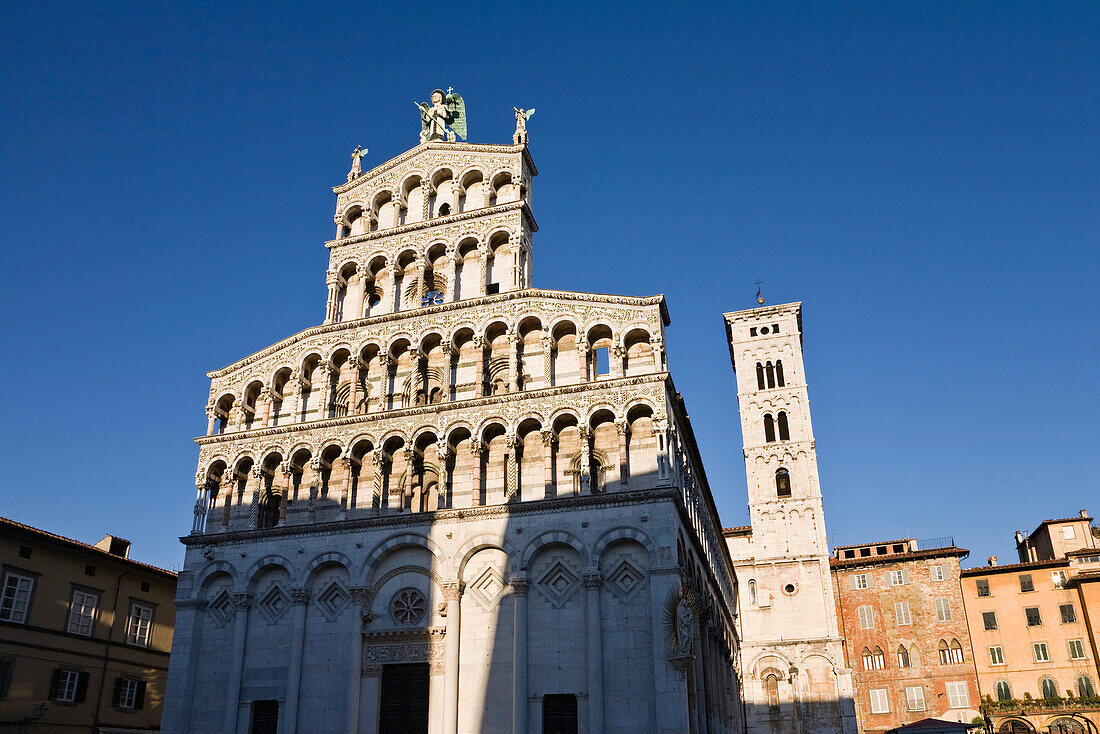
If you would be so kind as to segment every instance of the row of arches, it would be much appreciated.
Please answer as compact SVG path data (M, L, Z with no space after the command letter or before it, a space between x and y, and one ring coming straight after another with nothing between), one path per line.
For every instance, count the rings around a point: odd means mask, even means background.
M561 412L546 422L535 415L521 420L513 428L494 418L475 430L461 423L444 432L428 427L410 436L395 430L377 440L367 435L351 441L347 447L331 441L317 450L302 444L285 451L275 447L255 457L246 454L232 461L216 457L200 476L195 532L269 527L407 512L416 512L655 487L659 471L658 446L652 406L637 402L620 417L610 408L597 408L584 420L572 412Z
M757 362L756 367L757 384L759 390L770 389L778 387L785 387L785 382L782 361L777 359L774 364L770 360L765 363Z
M766 443L772 443L776 441L777 433L778 428L778 440L782 441L786 441L790 440L790 430L788 420L788 414L784 411L777 411L775 417L770 413L766 413L763 420L764 426L764 435Z
M434 331L415 339L401 334L385 345L371 341L359 347L340 346L325 357L318 351L308 351L296 365L282 364L267 381L252 377L238 390L223 391L207 408L207 435L423 406L544 388L653 373L663 370L663 353L645 326L628 327L620 340L609 324L595 324L581 332L573 321L561 320L545 325L539 317L528 316L513 326L497 320L476 331L470 326L459 327L446 338Z
M522 289L528 287L531 270L531 249L529 244L506 229L498 229L482 239L474 235L463 236L453 245L438 241L429 243L422 252L410 246L391 256L377 252L360 262L354 260L345 261L327 273L328 301L325 323L348 321Z
M468 169L456 175L452 169L444 167L429 174L413 173L406 176L399 185L391 189L381 189L346 205L336 218L337 230L336 239L340 240L394 227L523 200L527 197L526 186L520 181L513 181L513 173L509 170L499 170L490 175L477 168Z

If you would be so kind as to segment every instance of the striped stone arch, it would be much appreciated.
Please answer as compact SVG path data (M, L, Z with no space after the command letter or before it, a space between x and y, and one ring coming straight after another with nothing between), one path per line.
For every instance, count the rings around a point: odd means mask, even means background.
M255 456L255 452L250 449L243 449L236 454L232 462L228 466L235 468L243 459L247 458L251 459L254 464L256 460Z
M230 562L223 560L215 560L209 562L195 574L195 582L192 590L200 593L210 578L217 574L223 573L229 576L232 581L233 588L238 588L239 584L239 572Z
M656 549L648 535L639 529L628 526L620 526L604 533L596 542L593 547L593 565L598 566L602 560L602 555L609 546L617 542L625 540L632 540L645 547L649 555L650 565L654 562L656 555Z
M329 349L326 359L330 364L336 353L341 350L346 350L353 356L357 355L357 353L352 345L348 342L341 341Z
M488 533L484 533L468 539L452 557L453 571L453 577L460 579L469 560L476 552L486 548L494 548L502 551L509 557L511 564L516 562L516 549L501 535L496 535Z
M330 551L315 556L296 576L295 581L298 586L305 586L309 584L315 571L323 566L334 564L343 566L349 574L349 579L357 578L356 565L349 557L342 553L334 551Z
M224 463L227 469L232 465L225 454L217 453L206 462L203 472L205 477L209 478L210 471L212 467L216 462L220 462Z
M429 423L423 423L416 427L411 433L411 441L414 443L420 435L426 432L432 432L438 439L443 433L435 424Z
M376 447L378 446L378 443L372 434L364 432L356 435L347 441L347 445L349 451L361 442L366 441Z
M531 560L541 549L551 545L565 545L570 547L577 553L581 560L582 566L588 566L588 555L583 542L578 538L565 530L551 530L542 533L532 539L524 549L520 561L519 568L520 572L526 572Z
M388 354L392 353L393 345L399 341L404 340L408 342L410 346L420 344L413 335L404 331L393 334L387 341L384 353Z
M476 433L474 435L481 441L486 428L493 424L499 424L504 428L506 433L508 432L510 425L508 420L502 416L498 415L494 415L486 418L478 425Z
M317 451L312 443L308 441L300 441L293 445L287 452L287 457L291 457L296 453L304 449L310 453L311 457L315 457L317 455Z
M602 402L593 405L588 408L585 414L585 424L590 425L591 420L595 413L604 410L609 411L616 419L621 418L620 411L610 403Z
M270 566L278 566L284 569L288 574L289 578L293 580L296 575L296 571L291 562L281 555L275 554L268 554L255 561L252 565L242 576L242 582L246 588L251 589L257 575L266 568Z
M332 446L338 447L342 456L346 450L343 441L336 435L331 434L323 438L319 443L320 448L318 454L323 453L328 448Z
M763 660L770 657L782 661L784 665L783 672L786 673L791 666L792 662L788 657L778 650L765 650L758 653L753 659L748 668L752 677L757 678L759 677L758 667Z
M433 560L433 566L443 567L446 561L445 554L437 544L425 535L408 532L393 535L377 544L368 554L362 565L359 574L367 586L371 580L370 575L379 562L387 555L396 549L410 546L424 548L432 554Z
M453 432L459 429L466 429L472 437L477 435L473 426L468 421L462 420L456 420L446 425L442 430L446 441L449 443Z
M547 422L543 415L537 411L529 411L516 417L511 426L511 433L517 433L519 425L528 420L533 420L539 423L540 427L544 429L548 426Z

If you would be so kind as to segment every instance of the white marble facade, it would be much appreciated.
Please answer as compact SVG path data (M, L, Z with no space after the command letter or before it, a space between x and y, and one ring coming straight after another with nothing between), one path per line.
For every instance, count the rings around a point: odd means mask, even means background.
M211 373L207 435L200 437L195 517L179 582L177 619L163 724L165 732L546 732L576 730L585 733L742 731L734 571L683 406L667 372L663 335L669 319L662 297L617 297L533 288L531 182L537 173L524 141L512 146L427 142L338 186L324 322ZM685 594L693 613L667 617Z

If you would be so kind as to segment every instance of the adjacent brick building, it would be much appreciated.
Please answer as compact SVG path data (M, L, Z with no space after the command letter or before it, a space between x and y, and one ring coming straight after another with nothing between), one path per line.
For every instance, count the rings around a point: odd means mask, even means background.
M845 644L846 666L852 669L856 713L860 732L883 732L931 717L969 723L978 714L979 694L974 671L972 651L959 583L960 561L969 551L955 546L952 540L922 541L902 539L892 541L838 547L831 562L835 599Z

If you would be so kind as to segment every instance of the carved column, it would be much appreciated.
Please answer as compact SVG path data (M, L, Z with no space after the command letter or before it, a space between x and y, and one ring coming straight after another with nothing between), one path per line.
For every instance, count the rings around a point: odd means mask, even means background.
M349 671L347 686L347 699L346 734L358 734L359 728L360 689L362 673L363 631L364 618L370 601L370 591L363 586L350 588L352 600L350 637L349 642L351 646L348 665Z
M578 433L581 448L580 465L579 469L580 473L580 494L592 494L591 460L590 437L590 432L587 426L579 426Z
M265 428L269 425L272 409L272 402L273 394L270 388L265 386L261 390L258 396L257 401L256 411L258 422L260 427Z
M552 337L547 333L542 336L541 341L543 349L543 369L544 373L543 384L544 387L551 387L553 380L553 353L554 345Z
M310 600L310 591L306 588L291 588L292 605L291 622L290 660L287 670L286 693L283 716L286 721L282 730L284 734L296 734L297 718L305 626L307 607Z
M317 502L318 502L321 467L321 461L317 458L312 458L309 463L310 474L309 495L307 502L307 507L309 522L312 523L316 522Z
M540 433L543 445L544 471L544 497L549 498L556 496L553 467L553 460L554 446L556 439L553 430L547 429L543 429Z
M578 361L578 382L585 383L589 381L589 370L588 366L589 348L587 344L582 341L578 341L577 347Z
M411 293L409 308L420 308L423 304L425 262L419 257L406 266L406 274L411 268L411 286L403 283L406 293Z
M234 621L232 654L229 669L229 681L227 691L227 700L222 730L226 734L236 734L239 704L240 688L243 668L248 619L248 611L252 602L252 594L244 593L233 593L232 600L235 608Z
M482 505L482 466L483 447L481 441L471 438L470 449L472 457L471 480L471 506L478 506Z
M624 377L624 364L623 360L624 354L624 348L619 344L614 344L609 351L610 371L613 378Z
M420 185L421 193L421 221L426 221L431 218L431 202L430 198L433 188L430 181L422 181Z
M206 435L214 435L218 416L216 406L212 404L207 405L205 410L208 420L207 432Z
M191 535L197 535L203 533L208 502L207 495L207 480L204 475L196 481L197 494L194 512L194 520Z
M474 385L474 397L481 397L485 395L485 360L484 353L486 346L486 341L484 337L474 337L473 342L475 352Z
M322 381L318 405L318 419L325 419L330 417L330 397L332 376L334 369L328 361L323 361L318 365L317 370L321 371Z
M382 299L379 303L380 309L380 313L391 313L397 311L396 304L398 303L396 291L396 280L395 265L389 262L384 270L379 273L381 280Z
M443 269L443 278L445 285L443 289L443 302L448 303L458 300L459 295L456 290L456 252L454 246L448 246L442 263Z
M427 389L426 372L425 370L427 358L426 354L419 348L411 348L410 355L412 360L411 365L413 372L411 405L417 405L418 398L422 400L421 405L427 404Z
M280 502L278 526L286 525L289 497L292 489L293 479L293 473L289 459L284 461L281 469L284 476L284 488L280 498Z
M238 430L242 422L243 414L243 408L239 405L235 405L229 409L226 421L226 432Z
M443 734L457 734L458 727L460 640L461 618L461 599L465 586L460 582L447 582L442 585L442 591L446 603L444 668Z
M584 581L587 617L587 640L586 638L589 705L589 725L588 730L590 734L603 734L603 704L602 633L600 591L603 582L601 574L597 571L584 573Z
M380 514L381 510L381 496L383 480L384 454L380 448L376 448L371 453L372 480L371 485L372 489L371 504L371 515L376 516Z
M284 387L284 402L289 397L292 408L289 418L291 423L300 421L301 417L301 404L302 384L303 382L299 370L295 369L291 372L289 379ZM289 396L286 393L288 389L290 392Z
M334 322L336 314L336 296L338 292L339 278L338 274L334 271L329 270L326 275L326 283L328 290L328 296L325 320L326 324Z
M437 444L438 472L437 498L436 507L441 508L450 507L451 504L449 500L452 494L449 492L450 478L450 470L448 466L448 461L450 453L449 448L446 444Z
M505 455L504 500L508 502L520 499L520 492L518 484L518 461L517 452L518 438L513 434L506 434L505 439Z
M349 359L347 364L348 368L351 372L350 393L349 398L348 415L358 415L360 372L362 364L356 355L352 355Z
M221 494L225 497L221 527L222 531L227 531L230 519L234 486L236 482L236 476L234 471L227 469L225 474L222 479L221 490Z
M341 471L341 475L339 487L340 498L339 499L340 508L336 518L339 521L347 520L348 516L348 498L350 491L350 484L352 465L352 460L346 456L342 456L337 460Z
M624 486L628 484L628 436L627 438L628 425L626 419L620 419L615 422L615 426L618 437L618 455L620 484Z
M488 251L487 246L483 243L479 245L477 250L478 254L479 286L478 296L482 296L487 294L487 281L488 275L487 271L488 259Z
M653 337L651 343L654 360L654 366L657 371L664 371L667 369L666 362L666 357L664 349L663 340L659 337Z
M403 453L406 463L402 508L403 512L406 509L412 511L411 503L414 495L414 487L415 475L414 470L415 454L412 449L406 448Z
M456 356L455 351L450 341L443 341L441 347L444 357L444 365L446 389L446 401L450 402L456 400L456 387L454 381L454 376L455 370L452 369L452 364Z
M388 353L383 355L379 358L382 371L380 397L382 411L393 408L393 394L392 390L394 381L392 372L396 369L396 360Z
M528 592L528 580L524 577L515 576L510 579L513 590L515 620L513 671L513 734L527 734L528 696L527 602Z
M661 418L657 418L653 423L655 437L657 441L658 479L663 482L667 481L670 477L669 457L668 448L668 424L666 419Z
M248 517L248 525L249 529L254 529L258 527L259 517L259 499L262 488L263 478L262 467L258 464L254 464L250 472L253 482Z
M508 392L517 392L520 388L520 383L518 350L520 341L519 335L514 332L510 332L507 336L508 348L508 368L509 380L507 388Z

